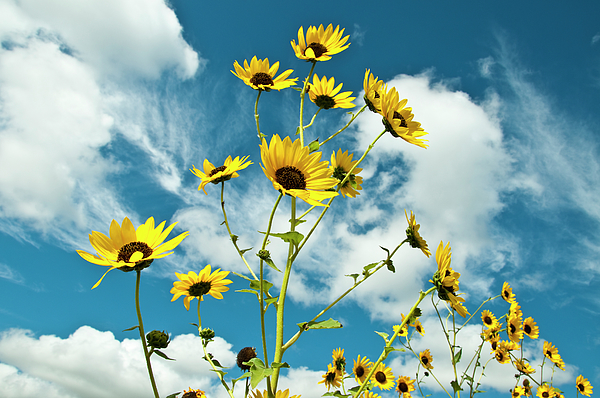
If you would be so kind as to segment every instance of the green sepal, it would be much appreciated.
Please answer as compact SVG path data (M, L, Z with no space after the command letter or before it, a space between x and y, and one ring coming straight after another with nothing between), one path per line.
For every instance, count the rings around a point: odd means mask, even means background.
M389 340L388 341L389 334L385 333L386 332L381 332L375 331L375 333L381 336L384 340L386 344L387 344Z
M338 321L331 318L324 321L317 322L313 321L300 323L296 324L303 330L316 329L328 329L341 328L344 326Z
M246 249L240 250L240 254L243 255L244 253L249 251L252 250L252 247Z
M177 398L177 396L182 392L177 392L172 394L171 394L165 398Z
M363 267L363 271L362 274L366 276L367 275L369 275L369 271L373 268L375 267L380 263L378 262L374 263L372 263L367 265Z
M137 325L132 327L131 327L124 330L123 331L123 332L127 331L131 331L140 327Z
M167 355L162 352L158 350L153 350L153 353L155 353L159 356L164 359L173 361L174 359L169 358Z
M270 233L270 236L277 237L283 240L284 242L289 243L293 243L294 245L298 245L302 240L304 237L304 235L296 231L288 231L290 232L282 233ZM265 232L258 231L259 233L266 234Z

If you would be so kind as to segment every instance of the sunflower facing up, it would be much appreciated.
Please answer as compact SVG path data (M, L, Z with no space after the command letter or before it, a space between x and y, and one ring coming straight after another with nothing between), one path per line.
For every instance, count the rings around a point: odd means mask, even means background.
M399 376L396 382L397 385L396 390L401 398L411 398L410 392L415 390L414 384L416 380L414 380L407 376Z
M357 97L349 97L353 93L350 91L342 92L340 93L343 83L335 86L335 78L331 77L328 81L324 75L320 80L317 74L313 74L313 83L309 85L309 96L311 101L321 108L325 109L340 108L353 108L355 105L351 102Z
M309 147L301 145L300 138L292 142L289 136L282 140L278 135L274 135L269 144L262 138L261 150L262 168L265 174L272 182L274 188L278 191L301 199L310 205L325 206L321 201L339 195L335 192L325 190L335 187L338 181L330 177L331 173L327 161L321 161L321 152L310 153Z
M579 375L576 379L576 386L578 391L578 395L579 393L581 394L590 397L593 392L593 387L588 380L581 375Z
M380 113L383 117L382 121L387 131L397 138L401 138L409 143L423 148L427 148L428 144L424 144L427 140L420 138L428 134L421 126L419 122L413 121L414 116L410 107L405 107L408 100L404 99L400 102L398 93L394 87L388 90L382 90L380 94L381 98L381 109Z
M363 88L365 92L363 98L366 104L370 111L377 113L381 112L381 98L380 93L382 90L386 90L383 81L379 80L370 73L370 69L367 69L364 77L363 84Z
M268 91L274 89L279 91L292 86L296 84L297 78L287 79L294 70L290 69L286 70L277 77L275 76L279 68L279 61L270 66L268 58L261 60L254 56L251 60L250 65L245 59L243 69L236 60L234 66L235 71L230 71L236 76L242 80L247 85L256 90Z
M371 370L373 363L365 357L361 358L359 354L357 360L354 360L353 373L358 384L362 384Z
M425 240L421 236L419 232L420 225L416 223L415 216L411 209L411 214L410 219L405 209L405 215L409 226L406 231L408 243L414 248L419 248L428 258L431 254L431 253Z
M387 390L391 389L394 385L394 376L391 367L386 367L384 363L380 363L373 374L372 380L376 386L383 390Z
M512 304L515 300L515 295L512 291L512 289L510 285L506 282L504 282L503 285L501 294L503 299L507 302Z
M488 328L492 328L493 327L498 323L497 319L491 311L487 310L483 310L481 316L483 324Z
M249 156L245 156L241 160L238 155L233 161L231 156L228 157L225 161L223 166L216 167L205 158L203 166L204 171L199 170L193 165L190 171L195 175L201 179L201 183L198 188L198 190L203 190L206 195L207 193L204 187L209 183L217 184L240 176L237 171L244 169L253 163L250 161L245 162Z
M332 177L337 179L341 183L344 179L350 170L358 161L352 161L353 154L348 154L347 150L343 152L339 148L336 155L334 151L331 156L331 164L330 169L332 173ZM351 175L341 187L339 192L344 196L352 197L353 198L361 194L356 190L362 190L361 185L363 181L362 177L356 175L362 171L362 168L355 167Z
M529 317L524 320L522 327L523 325L523 332L532 339L537 339L539 336L539 328L536 323L532 317Z
M77 250L78 254L87 261L99 265L110 267L92 288L96 288L101 282L108 272L117 268L127 272L134 270L138 271L149 266L154 259L162 258L171 254L173 249L180 244L183 239L188 236L189 232L185 232L166 242L164 241L177 223L173 223L164 230L165 221L155 227L154 217L148 218L146 222L135 229L129 218L125 217L120 226L116 220L112 220L109 231L110 238L102 233L94 231L89 235L89 241L97 253L94 255L82 250Z
M229 271L221 271L220 268L211 273L211 265L209 264L197 274L193 270L185 274L175 273L179 280L174 282L170 293L174 295L171 301L175 301L181 296L185 296L184 301L184 306L189 310L191 300L195 298L203 302L203 295L209 294L216 299L223 299L222 293L229 290L228 284L232 283L232 280L224 279L229 273Z
M331 23L325 30L322 24L317 28L311 25L307 30L305 41L303 26L298 29L298 45L294 40L290 41L297 58L313 62L318 61L326 61L331 59L331 55L339 53L349 47L350 43L345 44L350 36L348 35L342 38L345 29L339 29L339 24L334 30Z

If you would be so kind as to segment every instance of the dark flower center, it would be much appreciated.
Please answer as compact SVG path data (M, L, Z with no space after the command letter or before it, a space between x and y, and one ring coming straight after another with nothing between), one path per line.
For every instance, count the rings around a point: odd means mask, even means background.
M190 392L186 392L181 398L196 398L197 396L196 392L192 391L188 391Z
M376 381L380 383L381 384L385 383L387 379L386 374L383 372L379 371L375 373L375 377Z
M526 324L526 325L523 326L524 332L529 335L532 331L532 330L531 326Z
M507 290L503 291L503 296L507 301L509 297L509 294Z
M396 119L400 119L401 121L400 127L408 127L405 119L401 114L395 111L394 110L394 114L393 118Z
M213 169L209 174L209 177L211 177L219 172L225 171L227 167L223 165Z
M403 393L408 392L409 389L407 384L404 382L399 382L397 389L401 392Z
M416 328L416 329L420 334L422 333L422 329L420 325L419 324Z
M546 398L550 397L550 394L546 391L545 391L542 393L542 397L545 398Z
M361 377L365 374L365 370L364 367L360 366L358 366L355 370L355 375L360 378Z
M307 46L307 49L310 48L312 49L314 53L316 58L318 58L326 52L327 52L327 48L322 44L320 43L312 42L311 44ZM305 51L305 56L306 54L306 49Z
M511 324L510 325L510 333L513 334L516 332L516 328L515 325Z
M484 322L486 325L490 325L492 324L492 320L491 317L487 316L484 318Z
M292 189L306 189L306 183L305 178L302 172L297 168L293 166L285 166L275 171L275 176L276 182L280 184L283 188L287 190Z
M245 371L250 369L250 366L246 365L244 365L244 362L248 362L249 361L257 356L256 353L255 349L252 347L246 347L241 350L240 351L237 356L237 364L239 368Z
M336 377L336 372L328 372L326 375L326 381L330 383L334 381Z
M421 359L421 363L422 361L423 365L427 365L428 363L428 358L424 356Z
M584 392L585 391L585 387L584 385L580 383L580 384L577 385L577 389L578 388L580 392Z
M335 99L327 95L318 95L315 100L315 104L321 108L325 109L329 109L333 108L336 104L336 103Z
M202 281L192 284L188 290L189 297L190 296L199 297L206 294L210 291L211 287L211 282L203 281Z
M225 174L211 181L214 184L218 184L222 182L230 180L233 174ZM225 171L227 168L225 165L214 168L209 174L208 177L211 177L217 174L217 173Z
M263 72L259 72L254 74L250 80L250 83L257 87L259 87L259 85L268 85L273 86L274 84L272 77L268 74Z
M146 258L152 255L153 251L151 247L144 242L139 242L130 242L120 248L117 258L118 261L122 261L129 262L130 257L136 252L140 252L143 253L143 258Z

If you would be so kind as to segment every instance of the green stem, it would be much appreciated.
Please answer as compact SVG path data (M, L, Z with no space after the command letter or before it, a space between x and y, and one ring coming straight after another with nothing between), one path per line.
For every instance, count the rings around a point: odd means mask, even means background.
M299 130L301 145L304 146L304 135L303 137L304 129L303 119L304 103L305 97L310 79L312 76L317 61L313 61L309 74L306 80L305 80L303 88L301 92L300 99L300 113Z
M367 105L364 105L357 113L353 115L349 122L341 129L329 137L321 143L320 142L320 146L322 146L327 142L329 141L342 132L351 125L352 122L366 109Z
M221 206L224 217L224 221L230 237L234 246L244 263L255 280L258 280L258 277L254 273L245 258L243 253L239 248L233 234L232 233L228 221L225 209L224 198L224 186L225 180L221 184Z
M316 117L321 110L322 109L324 108L320 107L313 116L309 124L305 126L303 126L303 130L308 128L309 127L313 124Z
M256 124L258 136L259 140L262 140L263 135L260 130L259 123L258 104L260 96L261 96L262 90L259 89L258 92L257 98L255 104L254 113Z
M135 295L135 299L136 309L138 320L138 328L140 335L144 352L147 368L151 383L155 398L159 398L159 394L156 385L151 365L150 356L147 345L146 340L143 324L140 307L139 296L139 291L141 275L141 270L136 270L137 275L136 280Z

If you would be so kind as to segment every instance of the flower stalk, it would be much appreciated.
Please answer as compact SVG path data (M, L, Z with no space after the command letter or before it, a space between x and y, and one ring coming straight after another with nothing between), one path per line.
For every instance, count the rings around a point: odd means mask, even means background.
M144 354L148 372L152 387L155 398L159 398L159 395L154 377L151 364L150 357L151 354L148 351L141 313L140 306L139 295L139 291L141 275L141 270L136 270L136 275L135 300L136 310L138 321L138 329L142 343Z

